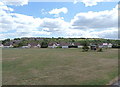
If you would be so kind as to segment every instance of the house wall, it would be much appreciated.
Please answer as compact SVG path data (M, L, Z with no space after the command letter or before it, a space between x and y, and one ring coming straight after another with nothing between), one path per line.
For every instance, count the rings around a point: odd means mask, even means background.
M90 48L91 48L91 46L87 46Z
M3 48L5 46L1 45L0 44L0 48Z
M58 46L48 46L48 48L56 48Z
M5 46L2 48L10 48L10 46Z
M108 45L108 48L112 48L112 45Z
M33 46L33 48L38 48L38 46Z
M53 46L48 46L48 48L53 48Z
M68 48L68 46L62 46L62 48Z
M78 48L82 48L84 46L78 46Z
M41 46L42 45L38 44L37 47L40 48Z
M103 45L104 48L107 48L109 46L107 45Z
M22 46L22 48L29 48L29 46Z
M103 46L101 45L99 45L99 48L103 48Z

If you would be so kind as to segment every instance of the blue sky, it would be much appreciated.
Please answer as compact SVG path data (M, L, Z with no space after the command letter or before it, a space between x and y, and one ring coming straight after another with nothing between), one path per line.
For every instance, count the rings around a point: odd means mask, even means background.
M10 2L9 2L6 0L6 2L0 2L0 22L2 25L2 27L0 29L0 39L12 38L23 37L76 37L81 38L79 37L96 38L108 38L113 39L118 38L118 30L117 26L118 12L117 14L118 9L117 2L101 2L97 3L92 1L92 3L84 2L72 3L74 2L29 2L28 4L28 0L18 0L22 2L18 2L16 3Z
M29 3L28 5L20 6L11 6L9 7L14 8L14 13L18 13L31 16L36 17L45 18L43 17L55 18L49 14L42 14L41 11L42 9L46 9L44 10L47 11L47 12L55 8L60 8L64 7L68 8L68 11L70 11L66 14L61 13L61 16L65 18L65 21L69 21L78 13L83 12L94 11L98 12L96 11L112 10L117 4L117 2L105 2L99 3L95 6L89 7L85 7L84 3L80 2L75 4L72 2L29 2Z

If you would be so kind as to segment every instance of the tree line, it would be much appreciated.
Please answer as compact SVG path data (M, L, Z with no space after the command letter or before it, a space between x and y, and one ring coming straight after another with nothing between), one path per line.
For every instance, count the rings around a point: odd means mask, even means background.
M23 46L27 44L35 42L34 43L42 44L40 45L43 46L43 47L48 45L48 43L52 42L61 43L59 42L72 43L80 43L82 45L86 45L86 46L91 44L89 43L95 44L108 43L112 43L114 46L119 45L120 47L120 40L105 39L99 38L59 38L61 37L57 38L51 37L53 38L41 38L41 40L38 40L35 38L30 39L26 38L21 38L7 39L1 41L3 45L7 43L11 43L12 41L12 44L16 47L18 47Z

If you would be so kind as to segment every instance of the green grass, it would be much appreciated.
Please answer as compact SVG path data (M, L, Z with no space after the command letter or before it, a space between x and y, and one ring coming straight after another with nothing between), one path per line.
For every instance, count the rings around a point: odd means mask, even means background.
M106 84L111 80L118 75L118 50L116 49L112 49L104 50L104 52L91 52L93 51L85 52L81 52L81 49L3 49L3 55L2 53L3 59L3 69L3 85L102 85Z

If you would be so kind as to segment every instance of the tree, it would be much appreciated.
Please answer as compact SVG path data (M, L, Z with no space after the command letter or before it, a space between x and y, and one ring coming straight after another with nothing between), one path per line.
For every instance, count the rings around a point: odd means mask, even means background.
M90 45L89 44L88 40L85 40L80 42L82 44L80 45L86 46Z
M82 47L83 51L84 52L85 52L89 50L89 47L88 46L84 46Z
M13 47L14 48L16 48L20 46L18 44L14 44Z
M89 50L89 49L88 45L90 44L86 41L84 41L82 42L83 48L82 46L83 52L85 52Z
M20 38L16 38L13 40L20 40Z
M4 44L8 42L9 44L10 40L11 39L6 39L2 41L2 44Z
M41 43L41 48L47 48L48 47L48 43L44 41L44 42Z
M96 51L99 52L103 52L103 50L104 49L100 48Z
M18 47L22 47L24 45L21 41L18 45Z

